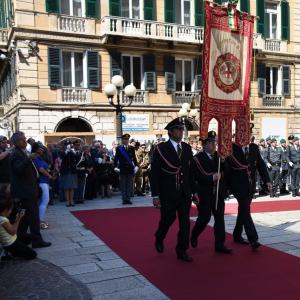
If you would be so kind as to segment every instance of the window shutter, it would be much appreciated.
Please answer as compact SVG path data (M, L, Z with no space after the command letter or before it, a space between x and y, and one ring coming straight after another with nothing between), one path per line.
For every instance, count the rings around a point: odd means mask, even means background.
M290 12L289 3L286 1L282 1L281 4L281 17L282 35L282 40L290 40Z
M110 15L113 16L121 16L121 4L120 0L110 0Z
M86 0L86 17L97 18L99 18L99 0Z
M258 95L260 96L264 96L262 95L266 94L266 68L265 64L258 63L257 66L257 73L258 91Z
M204 5L203 0L196 0L195 3L195 26L204 26Z
M175 21L175 1L173 0L166 0L164 1L165 9L165 22L170 23L174 23Z
M165 74L166 90L169 91L175 91L176 89L176 78L175 73L171 73L167 72Z
M219 4L222 5L222 0L214 0L214 2Z
M109 53L110 53L111 61L111 77L115 76L116 75L121 75L121 69L122 71L121 62L121 53L115 50L110 50Z
M175 58L171 56L164 56L164 71L167 72L171 73L175 73Z
M285 66L282 66L283 85L283 93L281 93L285 96L290 96L291 92L290 85L290 66L283 65Z
M156 20L155 5L155 0L144 0L144 19L147 20Z
M62 62L61 55L61 49L57 48L48 48L48 70L49 68L48 74L48 78L49 86L54 87L61 87L61 60Z
M241 0L240 3L240 10L244 12L250 13L250 1L248 0Z
M169 91L175 91L176 89L176 85L175 66L175 58L171 56L164 56L164 64L165 78L166 90Z
M265 17L265 1L263 0L256 0L257 16L260 18L258 19L257 20L257 33L261 33L264 37L265 33L265 27L264 23Z
M194 60L194 64L195 84L195 88L194 88L196 92L197 92L201 91L202 87L202 57L199 56L199 57Z
M143 56L144 71L145 89L146 90L156 90L156 69L155 56L152 54L147 54Z
M60 12L59 5L59 0L46 0L46 11L49 13L58 13Z
M100 58L98 52L87 51L87 59L88 87L91 88L100 88Z

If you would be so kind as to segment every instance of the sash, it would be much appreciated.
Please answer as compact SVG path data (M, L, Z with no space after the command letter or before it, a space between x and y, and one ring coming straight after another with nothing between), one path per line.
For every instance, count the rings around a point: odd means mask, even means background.
M133 162L131 158L130 158L128 154L123 147L124 146L119 146L119 149L122 155L126 160L128 163L128 164L132 166L132 174L133 176L135 172L134 171L134 167L135 167Z

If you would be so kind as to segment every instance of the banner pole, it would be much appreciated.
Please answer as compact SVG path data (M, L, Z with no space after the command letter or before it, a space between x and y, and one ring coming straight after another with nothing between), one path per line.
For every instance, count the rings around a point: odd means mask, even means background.
M215 208L216 212L218 208L218 197L219 199L218 195L219 191L220 178L219 177L217 181L216 196L216 201ZM221 159L219 155L218 160L218 174L220 174L220 169Z

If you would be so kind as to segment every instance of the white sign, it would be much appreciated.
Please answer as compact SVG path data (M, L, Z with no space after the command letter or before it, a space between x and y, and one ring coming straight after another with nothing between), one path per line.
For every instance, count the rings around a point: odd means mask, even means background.
M132 132L138 132L149 131L149 114L123 114L122 119L123 132L127 131Z
M285 118L273 118L266 117L262 118L262 138L266 138L270 136L271 138L275 138L278 140L283 138L286 139L287 135L287 119Z

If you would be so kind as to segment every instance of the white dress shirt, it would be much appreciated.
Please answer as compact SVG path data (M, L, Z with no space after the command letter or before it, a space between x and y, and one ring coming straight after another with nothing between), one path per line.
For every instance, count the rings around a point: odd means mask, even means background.
M181 142L178 143L174 141L171 139L170 140L170 141L172 144L177 154L177 146L179 145L182 150L182 147Z

